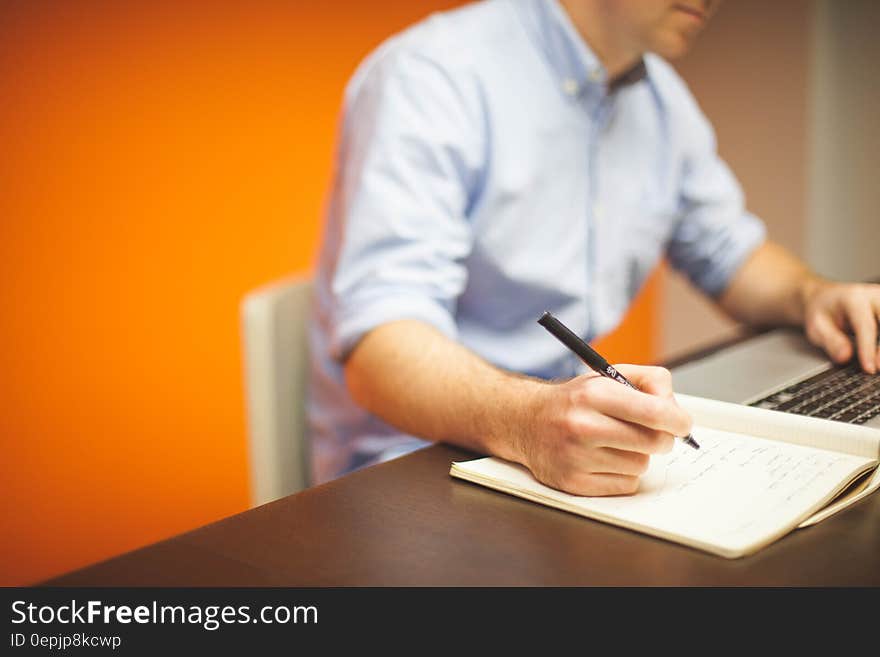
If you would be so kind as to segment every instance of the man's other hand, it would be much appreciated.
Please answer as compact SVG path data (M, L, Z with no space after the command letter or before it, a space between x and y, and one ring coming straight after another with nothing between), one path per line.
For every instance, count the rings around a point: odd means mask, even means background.
M880 312L880 285L841 283L824 280L813 280L805 284L803 292L805 313L804 317L805 331L809 340L826 351L834 362L842 363L853 357L853 342L846 332L852 330L859 363L864 371L875 374L880 366L880 352L877 341Z

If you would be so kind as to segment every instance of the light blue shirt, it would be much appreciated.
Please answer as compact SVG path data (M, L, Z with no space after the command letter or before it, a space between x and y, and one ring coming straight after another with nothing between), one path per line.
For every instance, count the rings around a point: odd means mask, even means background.
M765 235L764 225L745 210L742 189L717 153L713 130L672 66L652 54L644 57L643 78L609 89L606 73L556 0L490 0L432 16L386 41L361 64L346 89L335 172L316 280L316 298L310 334L312 359L308 409L316 481L323 481L354 468L412 450L427 443L401 433L355 405L344 386L342 361L365 332L392 320L415 319L430 324L500 368L544 378L570 377L585 371L582 363L535 322L545 310L551 311L587 341L615 329L648 274L663 256L709 295L716 296Z

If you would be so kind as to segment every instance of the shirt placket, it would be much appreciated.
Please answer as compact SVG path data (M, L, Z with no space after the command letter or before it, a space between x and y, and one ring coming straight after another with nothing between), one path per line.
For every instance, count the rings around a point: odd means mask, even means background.
M589 86L585 101L585 109L588 114L590 127L587 148L587 181L586 234L585 263L586 289L586 333L585 340L590 341L596 337L597 318L596 289L601 283L597 275L597 264L596 223L603 220L603 212L599 176L601 138L612 110L612 98L605 90L604 85L596 84ZM576 366L581 370L579 362Z

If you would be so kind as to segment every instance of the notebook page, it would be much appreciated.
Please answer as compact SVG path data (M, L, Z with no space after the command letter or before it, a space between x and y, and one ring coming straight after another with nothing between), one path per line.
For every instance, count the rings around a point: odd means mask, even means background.
M524 467L493 458L454 464L452 474L546 504L674 540L681 536L685 542L724 556L737 556L754 550L791 530L857 474L871 466L872 459L748 436L699 426L700 450L694 450L678 442L670 454L653 457L636 495L615 497L578 497L541 485Z
M800 524L799 528L810 526L817 523L846 508L858 501L871 494L880 487L880 469L875 469L868 478L863 482L857 488L818 511Z
M776 411L680 394L676 394L676 401L691 414L695 425L719 428L738 433L838 451L876 459L880 458L880 430L852 424ZM695 429L694 438L701 444L699 433L703 429Z

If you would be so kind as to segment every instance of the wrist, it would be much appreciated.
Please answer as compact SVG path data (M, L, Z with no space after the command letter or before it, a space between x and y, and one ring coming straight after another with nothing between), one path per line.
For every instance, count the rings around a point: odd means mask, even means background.
M499 384L499 394L496 398L498 403L493 404L493 418L485 435L485 449L491 454L510 461L528 465L529 444L540 432L542 410L546 405L544 401L547 392L552 384L541 380L504 372L503 379Z

